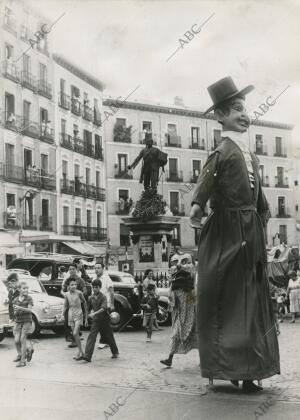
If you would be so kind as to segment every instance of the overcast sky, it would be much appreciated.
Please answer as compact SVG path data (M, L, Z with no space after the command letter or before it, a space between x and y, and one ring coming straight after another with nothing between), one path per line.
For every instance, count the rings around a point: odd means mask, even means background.
M52 29L50 35L53 51L61 54L97 77L106 85L105 96L128 96L136 87L140 86L128 99L172 105L175 96L182 96L185 106L202 111L212 104L206 87L225 76L231 75L239 88L253 83L256 89L248 97L247 105L251 116L270 95L273 99L285 90L262 119L295 124L294 140L300 147L300 106L299 102L300 84L300 57L299 53L300 37L300 2L296 0L271 0L171 1L65 0L31 0L30 3L53 21L65 12L64 16ZM172 53L181 46L179 39L188 40L184 35L194 25L195 30L204 23L200 32L192 39L183 45L172 58L168 60Z

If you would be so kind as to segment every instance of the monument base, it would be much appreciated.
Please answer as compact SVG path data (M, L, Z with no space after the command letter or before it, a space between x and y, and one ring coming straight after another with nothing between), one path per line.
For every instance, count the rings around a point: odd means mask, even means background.
M156 273L164 273L168 271L168 263L171 250L172 233L174 229L178 224L180 217L160 215L152 218L146 221L141 221L141 219L136 217L123 217L122 220L132 233L131 237L132 243L134 267L134 272L144 272L148 269L152 269Z

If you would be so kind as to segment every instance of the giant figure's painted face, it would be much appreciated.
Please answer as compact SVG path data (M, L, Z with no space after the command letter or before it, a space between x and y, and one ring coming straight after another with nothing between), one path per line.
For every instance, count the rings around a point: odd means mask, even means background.
M173 275L181 270L186 271L193 275L194 271L194 266L193 262L192 257L190 254L186 253L181 255L177 254L173 255L170 261L170 273Z

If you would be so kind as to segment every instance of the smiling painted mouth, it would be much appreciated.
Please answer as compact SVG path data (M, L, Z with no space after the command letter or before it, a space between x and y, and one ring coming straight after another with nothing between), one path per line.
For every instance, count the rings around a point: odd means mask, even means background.
M249 122L247 121L241 120L243 121L239 121L239 124L244 126L247 127L249 126Z

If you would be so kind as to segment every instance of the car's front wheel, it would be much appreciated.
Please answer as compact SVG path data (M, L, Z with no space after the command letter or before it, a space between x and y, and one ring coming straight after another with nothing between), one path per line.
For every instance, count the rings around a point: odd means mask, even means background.
M2 342L3 341L5 337L5 333L3 332L4 333L0 333L0 342Z

